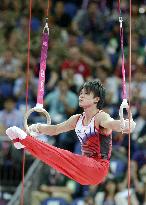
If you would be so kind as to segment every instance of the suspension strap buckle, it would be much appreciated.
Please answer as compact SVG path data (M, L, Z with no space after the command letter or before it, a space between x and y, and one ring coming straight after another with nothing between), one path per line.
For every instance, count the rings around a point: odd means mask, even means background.
M120 26L121 29L122 27L123 19L121 15L119 18Z
M47 32L49 36L49 30L48 21L48 17L46 17L45 22L45 27L44 25L43 33L46 32Z

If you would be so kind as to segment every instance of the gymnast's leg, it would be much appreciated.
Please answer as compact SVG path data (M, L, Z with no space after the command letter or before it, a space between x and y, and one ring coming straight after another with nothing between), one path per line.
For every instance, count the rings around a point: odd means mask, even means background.
M75 154L66 150L61 149L56 147L40 141L33 137L29 136L28 136L24 139L19 141L25 146L26 150L30 152L33 156L39 159L55 169L59 171L63 174L83 185L94 184L98 184L103 181L107 174L108 174L109 162L108 160L97 160L88 157Z

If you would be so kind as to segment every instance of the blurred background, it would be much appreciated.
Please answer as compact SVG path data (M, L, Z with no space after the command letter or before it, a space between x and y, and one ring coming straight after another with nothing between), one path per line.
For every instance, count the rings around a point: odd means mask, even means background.
M89 0L52 0L50 6L49 18L50 36L46 75L44 105L46 110L50 113L53 124L59 123L67 119L73 114L82 112L78 106L78 92L80 87L85 81L93 79L100 79L106 89L107 93L105 105L104 109L114 118L118 118L118 113L122 98L121 54L119 26L118 1L112 0L99 0L93 1ZM9 127L14 125L23 128L23 118L26 107L26 80L28 33L29 7L29 1L15 0L1 0L0 3L0 205L20 205L22 170L22 162L23 154L21 150L16 150L11 144L5 134L5 130ZM24 205L128 205L127 179L128 149L128 136L120 133L113 133L113 149L109 174L103 183L97 186L83 186L67 178L34 158L26 151L25 168ZM131 205L146 205L146 90L146 0L132 0L132 53L131 66L132 72L131 95L131 108L136 125L135 131L131 134L131 185L130 189L131 201ZM42 31L44 26L46 9L48 2L44 0L33 0L32 5L31 38L30 44L30 62L28 102L28 107L33 107L36 103ZM52 137L40 136L40 139L52 144L58 147L69 150L75 153L80 153L80 145L74 132L68 132L60 135L54 138ZM125 62L127 93L129 89L128 79L129 73L129 1L125 0L121 0L121 8L123 20ZM30 123L40 122L44 122L44 118L34 113L30 117Z

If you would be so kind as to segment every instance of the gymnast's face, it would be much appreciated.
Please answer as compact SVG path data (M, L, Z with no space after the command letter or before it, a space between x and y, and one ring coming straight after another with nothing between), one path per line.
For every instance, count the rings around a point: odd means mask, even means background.
M79 98L79 106L83 108L87 108L93 106L97 107L96 106L97 102L99 101L99 97L94 97L94 96L93 92L87 92L84 88L80 91Z

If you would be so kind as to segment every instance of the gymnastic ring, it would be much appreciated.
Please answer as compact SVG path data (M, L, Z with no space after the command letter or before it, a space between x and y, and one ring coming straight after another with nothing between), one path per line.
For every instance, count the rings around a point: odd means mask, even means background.
M128 117L130 113L130 120L132 118L132 114L129 110L129 106L127 100L128 99L123 99L122 103L119 110L120 122L121 131L122 130L126 129L125 128L125 123L124 116L123 112L124 114L124 109L126 109L128 113Z
M50 125L51 123L51 119L49 114L44 108L36 106L36 107L30 109L25 113L24 118L24 127L27 133L33 136L37 136L38 134L39 133L32 132L30 133L28 124L27 123L29 117L33 112L37 112L42 113L46 116L47 120L47 124Z

